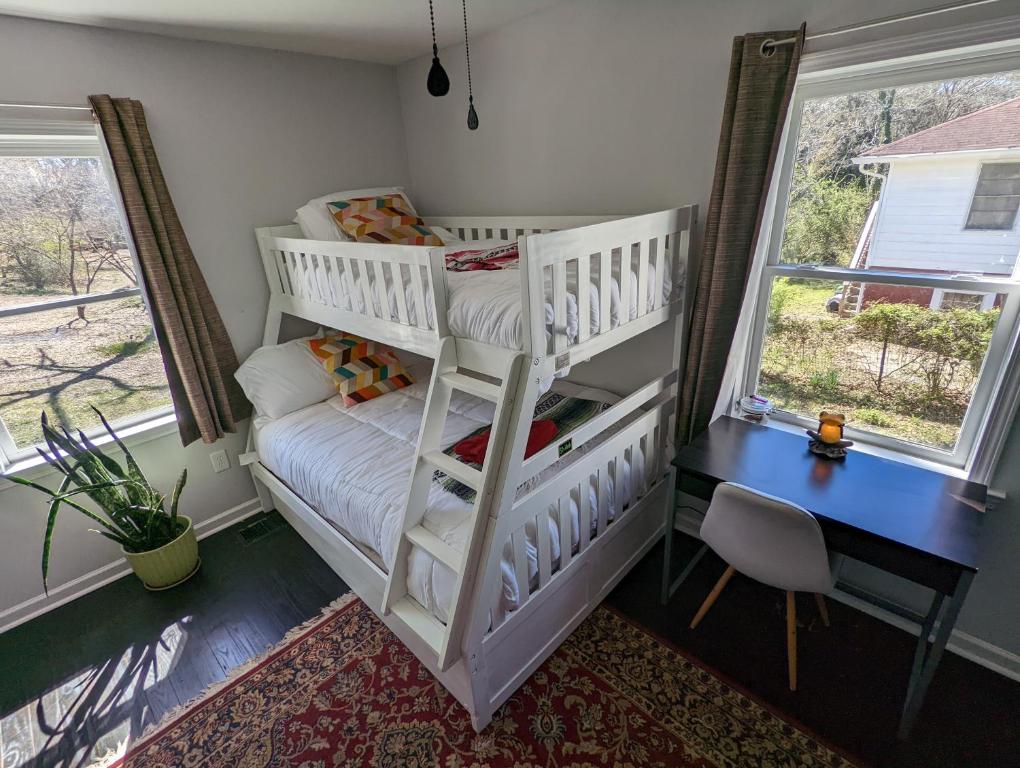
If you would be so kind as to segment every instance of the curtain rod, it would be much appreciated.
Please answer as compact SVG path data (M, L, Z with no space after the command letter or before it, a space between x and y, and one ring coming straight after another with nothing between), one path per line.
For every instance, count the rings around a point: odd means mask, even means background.
M823 31L805 36L805 41L809 41L873 28L895 23L923 18L940 14L999 2L999 0L970 0L966 2L960 2L939 6L924 10L876 19ZM796 42L796 38L792 37L779 40L768 39L762 43L761 52L763 56L770 56L776 46L792 44Z
M69 110L82 111L87 111L91 112L92 108L88 106L58 105L32 104L16 103L0 103L0 108L14 108L37 109Z

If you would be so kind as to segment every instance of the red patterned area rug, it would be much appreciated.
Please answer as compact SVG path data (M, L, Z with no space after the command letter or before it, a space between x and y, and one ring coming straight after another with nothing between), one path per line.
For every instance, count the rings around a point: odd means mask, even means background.
M678 766L694 768L713 766L852 766L850 762L801 729L779 717L706 670L606 608L598 608L498 711L492 723L480 734L474 733L467 713L361 600L346 597L224 684L166 720L111 765L121 768L178 768L182 766L217 766L329 768L356 766L479 768L486 766Z

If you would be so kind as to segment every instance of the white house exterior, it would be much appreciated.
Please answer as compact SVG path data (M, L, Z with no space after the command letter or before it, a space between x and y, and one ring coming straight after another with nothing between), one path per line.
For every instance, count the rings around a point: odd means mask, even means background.
M854 265L873 269L950 273L1009 277L1017 270L1020 247L1020 98L989 107L886 144L853 160L865 172L883 177L879 201L860 239ZM990 308L995 302L994 295L964 294L948 297L940 290L895 288L868 283L855 298L859 308L878 299L924 303L937 307L958 305Z

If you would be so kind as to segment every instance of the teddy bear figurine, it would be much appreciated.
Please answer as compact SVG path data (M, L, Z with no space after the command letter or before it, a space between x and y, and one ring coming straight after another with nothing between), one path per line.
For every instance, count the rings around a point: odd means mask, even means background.
M810 438L809 449L812 453L828 458L835 459L845 458L847 454L847 448L853 445L852 441L844 439L843 434L846 421L844 414L826 411L822 411L819 417L819 425L817 430L807 429L807 433Z

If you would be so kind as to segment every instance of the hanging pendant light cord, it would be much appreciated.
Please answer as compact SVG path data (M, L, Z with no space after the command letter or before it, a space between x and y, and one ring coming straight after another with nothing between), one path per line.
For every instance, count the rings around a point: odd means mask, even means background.
M448 75L439 60L436 36L434 16L433 0L428 1L433 43L433 57L431 66L428 73L427 82L427 89L430 95L437 97L444 96L449 90L450 85Z
M472 85L471 78L470 52L469 48L468 29L466 10L466 0L462 0L463 19L464 23L465 42L468 84L469 86L469 103L473 103ZM430 1L430 8L431 6L431 0Z
M436 41L436 36L434 18L433 1L429 0L430 21L433 43L433 53L435 57L438 53Z

